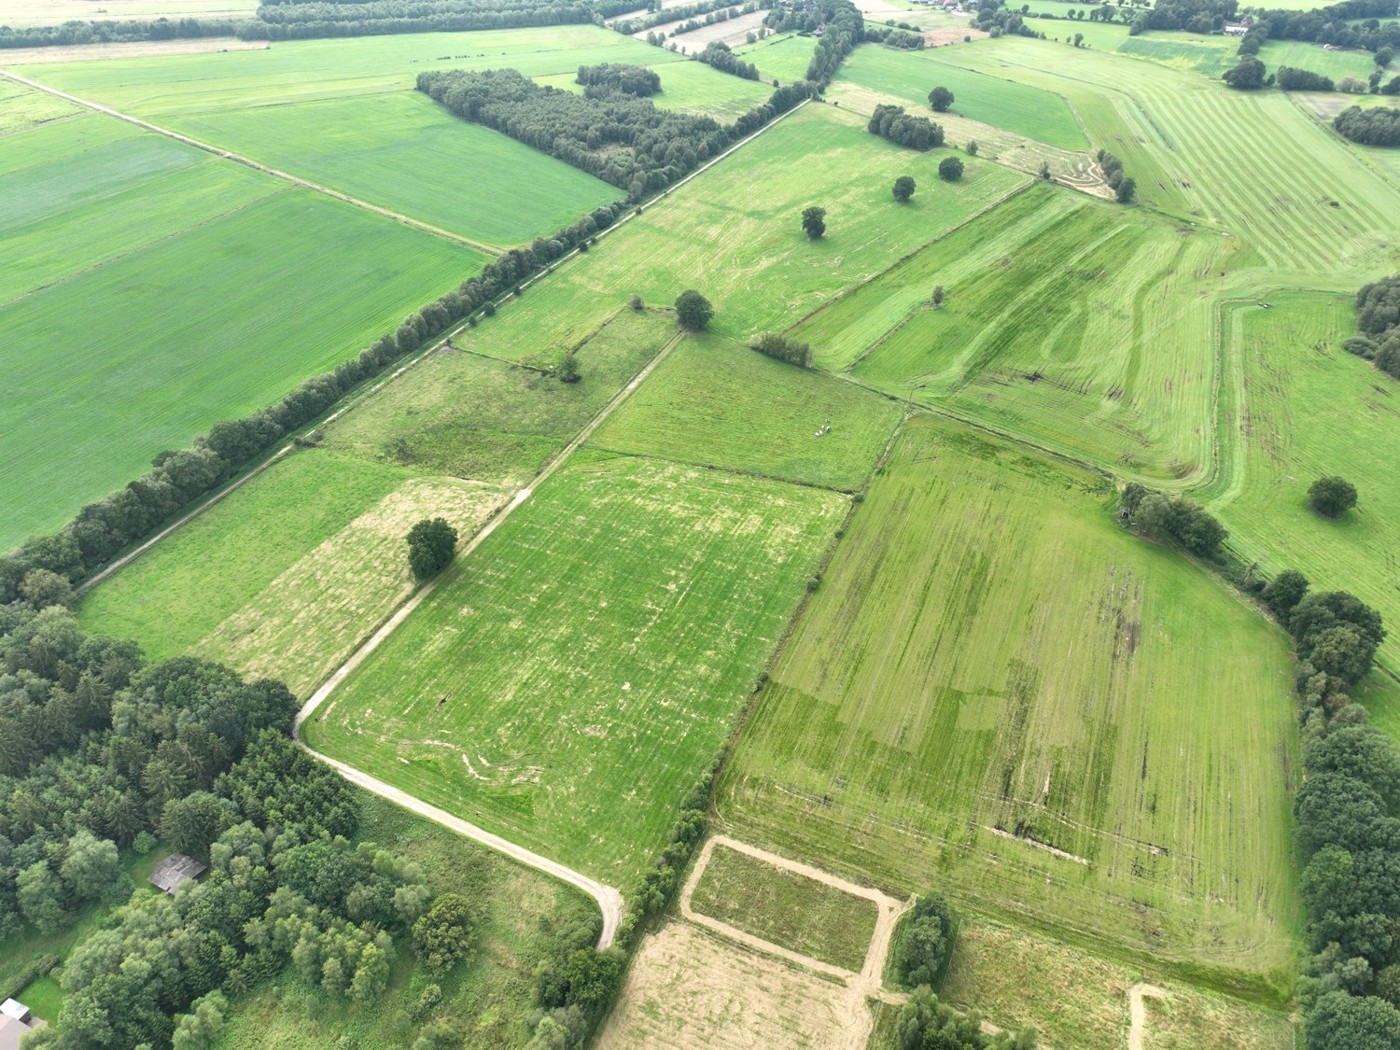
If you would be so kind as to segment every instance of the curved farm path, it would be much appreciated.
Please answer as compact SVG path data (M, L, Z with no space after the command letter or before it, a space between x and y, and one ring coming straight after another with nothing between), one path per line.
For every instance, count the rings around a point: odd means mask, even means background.
M335 189L268 166L251 158L234 153L103 105L56 89L6 70L0 70L0 76L100 113L110 116L190 146L289 182L298 187L311 190L431 234L456 242L493 257L501 255L503 251L350 195Z
M679 906L683 918L760 954L776 957L819 974L845 982L847 990L843 1030L849 1050L863 1050L873 1029L873 1017L866 1000L875 999L896 1005L906 1002L907 995L884 988L882 978L898 919L914 904L913 899L901 901L873 888L850 882L821 869L719 834L707 840L681 892ZM692 909L692 896L718 845L749 855L774 867L790 871L875 904L878 910L876 925L860 972L856 973L785 948Z
M1146 1016L1144 997L1166 998L1165 989L1145 983L1138 983L1129 989L1128 994L1131 1025L1128 1038L1128 1050L1143 1050L1143 1044Z

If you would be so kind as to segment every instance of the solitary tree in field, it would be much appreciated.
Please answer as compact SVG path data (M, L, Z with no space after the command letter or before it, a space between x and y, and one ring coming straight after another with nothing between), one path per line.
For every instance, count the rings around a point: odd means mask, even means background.
M809 239L816 240L823 236L826 228L824 223L825 209L817 206L811 206L803 210L802 217L802 226Z
M952 945L953 919L946 901L940 894L930 893L920 898L901 926L900 935L895 946L896 965L901 978L909 986L932 985L935 980Z
M1318 512L1330 518L1338 518L1357 503L1357 492L1354 486L1341 477L1325 476L1315 481L1309 488L1308 497L1309 505Z
M456 531L444 518L423 519L412 527L407 537L410 567L416 579L421 582L430 579L442 570L451 560L454 554L458 536Z
M1135 180L1130 177L1124 176L1121 179L1115 189L1116 200L1120 203L1131 203L1135 197Z
M945 291L943 285L939 285L934 288L932 295L932 302L935 308L942 306L945 296Z
M895 199L901 203L906 202L913 196L917 185L912 177L906 175L896 179L892 191Z
M675 303L675 308L680 325L691 331L703 331L713 316L713 309L709 301L697 291L687 290L678 297Z
M970 156L976 156L978 152L979 148L978 142L975 140L970 140L965 147L965 152Z
M939 176L946 181L958 181L964 173L964 164L960 159L954 156L944 157L938 168Z
M928 100L933 110L937 112L947 112L955 100L954 92L941 85L936 87L929 93Z
M562 383L570 384L579 382L581 378L575 353L570 352L561 359L556 369L556 375Z

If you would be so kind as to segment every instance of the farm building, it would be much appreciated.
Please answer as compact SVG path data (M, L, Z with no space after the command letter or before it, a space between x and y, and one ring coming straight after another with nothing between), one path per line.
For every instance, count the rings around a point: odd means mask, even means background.
M163 891L173 896L184 882L197 878L207 870L207 866L195 859L184 854L176 853L165 859L155 870L148 881Z
M6 999L0 1006L0 1050L18 1050L21 1038L29 1032L44 1025L44 1021L33 1018L29 1009L21 1003L13 999Z

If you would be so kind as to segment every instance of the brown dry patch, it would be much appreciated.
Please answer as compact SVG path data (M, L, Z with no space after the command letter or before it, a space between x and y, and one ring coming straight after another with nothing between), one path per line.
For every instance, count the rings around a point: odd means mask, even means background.
M843 986L720 941L688 923L671 922L645 940L634 961L621 996L598 1042L600 1050L648 1050L655 1047L698 1050L794 1048L831 1048L851 1045L853 1036L869 1030L870 1022L865 1006L858 1007L866 1017L851 1017L849 991Z
M745 43L749 32L756 32L763 24L768 11L757 11L710 25L673 37L669 34L690 19L674 21L632 34L636 39L645 40L649 33L661 33L666 36L668 46L672 43L685 49L687 53L693 55L704 50L709 43L719 41L735 47Z
M271 47L266 41L245 41L234 38L207 38L174 40L12 49L0 53L4 66L124 58L140 58L213 52L261 50Z
M969 25L965 27L944 27L924 30L923 35L927 47L936 47L964 42L965 38L970 37L973 41L991 38L990 34L984 31L976 29Z

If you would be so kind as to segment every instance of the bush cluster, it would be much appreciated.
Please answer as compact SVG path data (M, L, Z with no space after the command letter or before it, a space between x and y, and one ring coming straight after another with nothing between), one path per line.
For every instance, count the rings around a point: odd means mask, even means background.
M1214 558L1219 554L1220 545L1228 535L1227 530L1214 517L1194 503L1180 496L1167 497L1134 482L1124 488L1121 507L1122 516L1137 530L1171 538L1187 550L1201 557Z
M1400 273L1364 286L1357 294L1355 303L1357 327L1361 334L1344 341L1343 346L1347 351L1374 362L1377 367L1392 377L1400 379Z
M1131 203L1135 196L1135 180L1125 174L1122 162L1116 155L1101 148L1097 153L1097 158L1105 174L1106 180L1115 193L1116 199L1121 203ZM1042 174L1048 174L1048 169Z
M751 348L769 357L803 368L811 368L812 356L810 345L779 333L766 332L752 338L749 343Z
M898 145L922 151L944 145L944 128L926 117L909 115L902 106L881 104L876 106L867 126L868 131Z
M728 45L720 41L713 41L705 49L695 56L697 60L723 72L745 79L757 81L760 77L758 68L752 63L744 62L732 52Z

